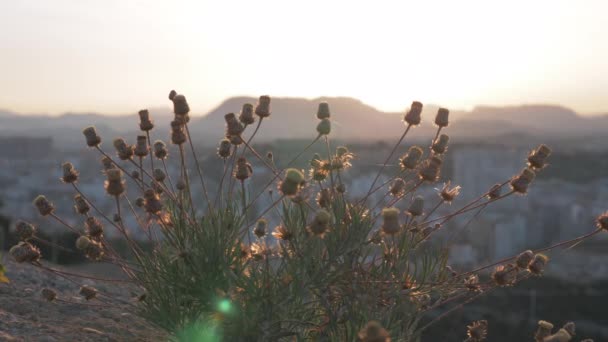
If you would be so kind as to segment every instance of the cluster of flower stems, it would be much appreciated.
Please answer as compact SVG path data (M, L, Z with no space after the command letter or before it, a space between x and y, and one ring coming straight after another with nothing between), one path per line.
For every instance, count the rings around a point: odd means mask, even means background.
M239 219L235 235L238 259L229 271L250 280L254 270L264 270L267 277L250 286L262 288L274 281L286 287L299 280L300 271L284 271L277 260L299 257L325 260L331 269L349 255L356 255L349 266L349 285L328 279L322 295L317 295L306 280L298 285L304 298L317 298L325 313L315 321L284 320L278 325L288 332L272 328L274 323L255 327L275 337L305 331L302 336L328 336L366 341L386 341L399 337L414 338L441 319L488 292L542 274L549 259L544 253L559 247L571 247L608 228L608 213L597 217L597 228L585 235L537 250L529 250L472 270L457 272L447 265L445 253L436 251L432 256L435 266L430 267L423 250L426 243L456 217L471 213L470 221L495 202L515 194L525 195L534 178L546 166L551 150L543 144L531 151L521 172L492 186L477 198L445 215L435 215L437 209L452 202L459 195L460 187L447 182L439 189L435 205L425 209L425 198L416 194L421 187L438 183L449 139L442 131L449 125L449 110L440 108L434 120L437 130L429 148L410 146L399 158L395 157L408 133L421 123L422 104L414 101L404 117L404 131L377 172L366 194L358 198L349 198L348 190L342 180L355 155L343 146L331 150L331 113L329 104L320 102L316 116L319 121L316 137L299 153L281 167L277 167L272 152L261 156L251 143L271 113L270 96L261 96L257 104L244 104L239 114L225 114L225 131L217 150L217 158L223 162L223 172L215 195L209 191L203 165L196 154L188 125L190 109L185 97L172 91L169 96L176 114L170 128L170 143L177 147L179 175L172 178L167 167L169 148L165 142L149 139L155 124L146 109L139 112L141 134L132 146L121 138L113 140L114 153L105 149L94 126L82 130L87 146L101 156L106 193L115 203L115 212L102 212L78 186L79 172L71 163L64 163L62 181L74 189L74 209L82 218L82 225L73 226L57 215L52 201L40 194L33 202L40 215L54 220L79 236L74 245L60 247L78 251L94 261L117 265L127 277L111 279L68 272L43 263L36 243L51 243L36 237L37 226L21 220L15 226L21 242L9 251L17 262L30 264L79 284L87 278L102 282L131 284L142 291L136 301L120 300L90 286L81 286L82 305L107 306L117 305L136 311L156 289L144 273L156 272L147 262L156 253L176 253L175 258L187 260L196 246L184 246L188 236L174 233L184 227L200 227L208 220L235 211ZM377 292L364 322L355 320L354 332L347 329L331 335L323 335L327 329L343 326L348 304L335 304L359 283ZM263 188L254 193L245 189L255 173L249 158L270 171L271 177ZM327 155L313 155L308 173L291 167L316 143L324 143ZM399 305L408 307L408 321L395 331L389 314L376 314L374 307L396 312ZM130 255L121 255L106 241L105 232L108 228L116 230L129 246ZM467 342L485 340L487 322L479 321L469 326ZM243 286L228 286L217 291L242 307L250 305L232 292L246 292ZM356 243L349 240L348 250L343 248L355 225L370 227ZM204 203L193 203L193 177L199 177ZM150 251L131 235L132 229L142 229L152 247ZM48 301L73 302L62 298L52 289L46 287L40 294ZM270 196L270 204L254 217L252 207L266 195ZM282 222L271 230L267 218L273 210ZM386 178L386 166L397 161L400 170ZM138 227L126 227L126 215L133 215ZM443 309L440 315L422 320L426 312ZM292 209L296 211L301 226L291 223ZM303 245L309 246L320 255L305 255ZM541 341L560 341L548 333ZM330 259L334 249L341 249L339 258ZM210 251L199 253L229 254L235 251ZM127 194L127 179L133 190L131 199ZM160 325L173 333L180 327ZM371 202L377 192L383 192L378 202ZM187 160L193 161L195 172L189 169ZM255 126L253 132L247 136L247 128ZM319 278L318 271L307 280ZM218 313L200 312L211 317Z

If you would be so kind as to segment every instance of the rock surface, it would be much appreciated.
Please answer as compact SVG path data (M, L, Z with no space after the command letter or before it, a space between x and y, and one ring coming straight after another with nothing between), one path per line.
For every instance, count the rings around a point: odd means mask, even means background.
M132 313L133 294L131 289L123 282L105 282L86 279L74 278L79 284L74 283L63 277L29 264L16 264L4 257L3 262L7 269L7 275L10 280L8 284L0 283L0 341L38 341L42 342L81 341L167 341L166 336L158 329ZM100 293L99 299L87 301L77 294L81 284L95 287ZM57 294L57 301L49 302L41 297L40 290L45 287L53 289ZM76 272L84 274L92 274L81 269L65 268L44 263L45 266L67 272ZM106 277L111 277L113 273L104 271ZM123 303L132 303L116 305L117 300Z

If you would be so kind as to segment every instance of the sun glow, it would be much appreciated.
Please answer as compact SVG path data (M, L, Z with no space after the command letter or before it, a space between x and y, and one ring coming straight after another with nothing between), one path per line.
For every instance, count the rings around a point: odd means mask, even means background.
M120 113L137 110L141 105L162 105L168 88L178 88L202 113L229 96L269 94L277 96L353 96L384 110L402 110L413 98L454 108L465 108L478 104L560 103L584 112L607 110L608 106L599 90L608 87L608 46L603 43L608 31L600 17L608 8L608 3L601 1L572 2L568 1L329 1L313 0L305 2L279 1L125 1L59 0L51 2L26 0L0 4L0 20L12 30L0 30L3 59L1 70L7 82L0 85L0 106L23 111L46 111L91 110Z

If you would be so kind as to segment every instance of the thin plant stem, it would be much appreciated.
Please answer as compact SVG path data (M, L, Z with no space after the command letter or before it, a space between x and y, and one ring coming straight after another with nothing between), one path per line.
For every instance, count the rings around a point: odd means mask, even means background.
M202 186L203 190L203 194L208 205L208 210L212 210L212 204L209 198L209 197L205 181L203 176L203 172L199 164L199 161L196 154L191 137L188 126L187 122L185 125L187 137L190 146L197 170Z

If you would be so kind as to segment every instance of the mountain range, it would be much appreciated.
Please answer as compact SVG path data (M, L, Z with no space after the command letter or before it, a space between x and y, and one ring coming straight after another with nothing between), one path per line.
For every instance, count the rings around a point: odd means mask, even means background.
M402 133L405 127L402 121L404 112L400 113L382 112L356 99L344 97L311 99L293 98L272 98L272 115L264 121L256 138L259 142L280 139L313 139L316 135L316 113L318 102L329 101L332 114L332 138L349 141L392 141ZM470 111L451 111L448 135L462 141L524 136L537 137L554 140L583 138L593 136L602 136L608 133L608 115L583 116L565 107L549 105L524 105L504 107L479 106ZM36 115L26 115L0 110L0 136L52 136L56 145L82 143L81 129L94 124L104 137L124 136L128 138L139 134L137 114L114 116L92 113L68 113L58 116ZM201 143L215 143L222 138L224 129L224 115L231 112L238 113L244 103L256 104L256 97L233 97L226 100L207 114L192 113L189 128L194 140ZM431 123L439 106L425 105L423 111L423 123L409 134L414 139L431 139L436 129ZM172 119L171 108L149 108L157 128L153 133L153 138L167 139L169 135L169 123Z

